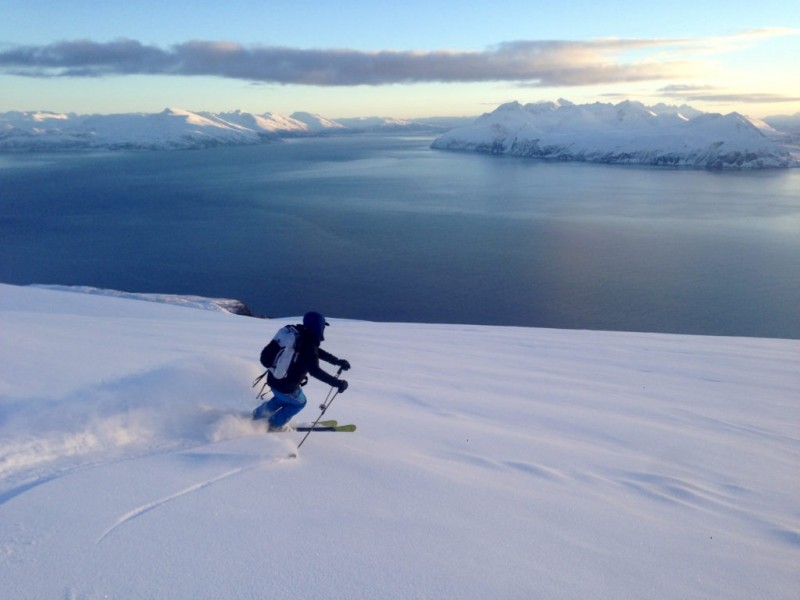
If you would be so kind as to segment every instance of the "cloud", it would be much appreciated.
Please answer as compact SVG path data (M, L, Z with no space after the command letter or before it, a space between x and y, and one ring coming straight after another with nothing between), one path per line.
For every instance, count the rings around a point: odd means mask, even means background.
M0 69L17 74L36 77L57 76L100 76L110 74L153 74L167 72L174 64L174 60L169 53L151 46L146 46L135 40L121 39L106 43L100 43L84 40L56 43L45 46L18 46L0 51Z
M795 36L800 35L800 28L778 27L764 27L766 28L751 29L727 36L717 36L709 38L719 45L738 44L744 44L752 42L758 42L764 40L778 37Z
M684 96L688 94L690 95L698 91L706 91L716 89L712 86L706 85L676 84L673 84L662 87L658 91L664 95L671 96Z
M675 84L662 87L658 91L662 96L681 99L687 101L699 101L717 103L749 103L753 104L795 102L800 101L800 97L771 93L740 93L725 91L713 86L703 85Z
M401 83L510 81L538 87L575 86L659 80L685 75L698 65L692 54L723 43L736 44L779 35L797 35L797 29L753 30L725 38L653 39L606 39L586 41L543 40L506 42L482 51L386 51L368 52L350 49L304 49L284 47L248 46L222 41L191 41L163 48L128 39L100 42L86 40L66 41L40 46L16 46L0 49L0 71L30 77L90 77L139 74L158 74L182 76L215 76L267 83L327 86L384 85Z
M698 94L691 96L692 100L709 102L732 103L752 103L754 104L767 103L800 102L800 96L789 96L780 94L764 93L730 93L726 94Z
M258 82L320 86L384 85L397 83L442 82L520 81L539 86L567 86L661 79L675 74L681 67L679 63L665 62L627 63L616 59L615 55L633 48L645 48L656 43L648 40L609 40L582 42L564 41L522 41L505 43L481 52L453 51L386 51L370 52L348 49L302 49L282 47L249 47L231 42L193 41L176 45L166 49L143 44L135 40L122 39L104 43L85 40L61 42L43 46L19 46L0 50L0 70L17 75L36 77L91 77L134 74L201 75L242 79Z

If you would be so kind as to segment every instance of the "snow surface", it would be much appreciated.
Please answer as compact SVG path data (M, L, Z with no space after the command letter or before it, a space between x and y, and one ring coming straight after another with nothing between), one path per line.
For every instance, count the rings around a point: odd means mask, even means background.
M432 143L433 148L448 150L461 150L526 157L593 162L722 169L786 167L800 166L800 149L787 145L787 136L774 130L765 122L749 119L737 113L725 115L699 112L687 106L673 107L662 104L650 107L637 102L625 101L615 105L604 103L577 105L565 100L523 105L515 101L505 104L477 119L473 124L445 132Z
M259 373L258 352L279 327L296 319L266 320L109 296L0 284L0 599L128 599L313 598L790 599L800 590L800 482L796 476L800 452L800 341L445 325L372 323L331 319L324 347L352 363L347 392L337 397L327 416L359 424L356 434L311 434L295 459L286 458L302 437L296 433L268 434L243 415L257 404L249 382ZM311 404L300 417L312 420L328 389L314 380L305 388Z

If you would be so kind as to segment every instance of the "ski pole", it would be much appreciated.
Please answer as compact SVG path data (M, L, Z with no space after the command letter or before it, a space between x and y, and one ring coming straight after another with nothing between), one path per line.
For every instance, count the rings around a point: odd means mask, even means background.
M334 390L335 386L332 385L324 402L320 405L321 413L314 422L309 430L299 443L296 449L299 449L308 437L332 403L335 398L339 393L337 388L334 394ZM336 379L338 380L344 368L340 367L337 372Z

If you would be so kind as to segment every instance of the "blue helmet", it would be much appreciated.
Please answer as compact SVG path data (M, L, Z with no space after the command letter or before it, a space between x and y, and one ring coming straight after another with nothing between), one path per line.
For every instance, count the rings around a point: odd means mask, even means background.
M324 340L324 329L328 324L323 316L319 312L311 311L305 314L303 318L303 324L305 328L313 334L320 342Z

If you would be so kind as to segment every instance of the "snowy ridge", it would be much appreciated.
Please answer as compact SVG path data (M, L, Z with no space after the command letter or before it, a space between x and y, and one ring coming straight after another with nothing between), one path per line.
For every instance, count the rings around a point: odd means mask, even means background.
M250 309L240 300L220 298L211 298L189 295L135 293L85 286L39 285L30 286L52 290L106 296L181 306L189 308L205 310L248 316L252 316Z
M792 167L800 165L800 159L783 142L785 137L765 123L751 120L737 113L721 114L701 113L687 106L673 107L662 104L650 107L637 102L625 101L615 105L598 103L577 106L565 100L524 105L514 102L502 105L492 112L479 117L472 125L451 130L438 137L431 146L437 149L473 151L523 157L608 163L654 165L717 169L742 168Z
M0 570L0 598L260 598L268 591L281 598L559 598L563 600L650 598L669 600L793 598L798 588L797 560L800 553L798 396L798 341L446 325L374 323L331 319L324 348L350 361L349 388L332 406L327 417L359 424L355 434L313 434L292 461L299 434L268 434L246 416L256 403L250 383L259 372L258 353L279 327L295 319L264 321L117 297L0 284ZM314 418L328 388L313 379L305 389L309 402L302 419Z

